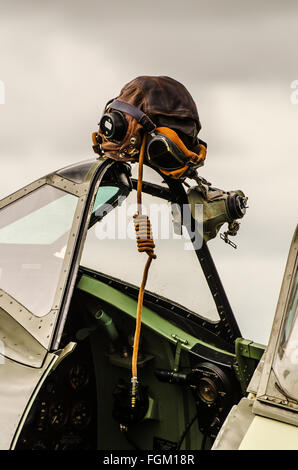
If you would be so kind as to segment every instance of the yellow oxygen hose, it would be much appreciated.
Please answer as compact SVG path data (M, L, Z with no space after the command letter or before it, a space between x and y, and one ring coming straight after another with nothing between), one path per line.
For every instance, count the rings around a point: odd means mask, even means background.
M138 250L140 252L147 252L148 258L144 270L142 282L139 290L134 340L132 362L132 375L131 382L132 386L131 393L131 408L135 407L138 383L137 374L137 365L141 326L142 311L144 294L146 284L148 276L148 273L152 260L157 258L154 252L155 246L152 235L150 220L147 216L142 214L142 193L143 171L143 166L146 141L146 134L145 134L142 141L139 157L139 167L137 189L137 212L134 216L134 221Z

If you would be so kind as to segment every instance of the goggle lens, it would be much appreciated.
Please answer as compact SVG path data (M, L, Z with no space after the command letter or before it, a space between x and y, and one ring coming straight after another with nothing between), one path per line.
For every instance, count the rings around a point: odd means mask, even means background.
M159 168L163 170L170 171L179 169L185 166L187 160L184 154L168 137L164 136L158 135L149 140L147 147L147 156L148 160L152 166Z

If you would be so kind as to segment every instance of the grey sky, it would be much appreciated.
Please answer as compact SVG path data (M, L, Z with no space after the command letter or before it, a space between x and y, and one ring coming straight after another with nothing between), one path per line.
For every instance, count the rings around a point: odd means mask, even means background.
M228 190L241 188L248 194L250 208L237 238L238 249L233 251L219 240L210 241L210 246L244 336L263 342L267 341L273 317L289 245L297 219L297 189L298 105L290 104L291 82L297 79L298 5L296 1L167 1L138 2L134 1L9 1L1 0L0 35L0 78L6 85L6 105L0 105L0 143L1 175L0 197L59 167L92 156L90 133L95 129L105 102L118 94L123 85L138 75L168 75L182 82L189 90L197 103L202 123L201 137L208 142L208 157L201 173L215 185Z

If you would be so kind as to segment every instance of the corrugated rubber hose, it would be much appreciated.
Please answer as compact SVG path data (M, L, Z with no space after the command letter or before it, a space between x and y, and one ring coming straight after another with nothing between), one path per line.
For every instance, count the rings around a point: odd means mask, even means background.
M152 235L150 220L147 216L142 214L142 194L143 172L143 166L146 141L146 134L145 134L142 141L139 157L139 166L137 190L137 212L134 216L134 223L135 227L138 250L140 253L147 252L148 258L144 270L142 281L139 292L138 298L135 333L134 338L132 362L132 375L131 382L132 386L131 391L131 405L133 409L135 407L138 383L137 374L137 365L141 326L142 312L144 293L148 275L148 273L152 260L157 258L154 252L155 246Z

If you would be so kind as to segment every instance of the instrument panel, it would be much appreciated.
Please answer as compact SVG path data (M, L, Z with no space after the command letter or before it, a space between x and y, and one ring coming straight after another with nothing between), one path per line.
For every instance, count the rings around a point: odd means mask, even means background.
M88 340L84 340L78 345L72 354L65 358L59 366L48 377L42 387L30 411L18 441L16 449L23 450L93 450L97 448L97 407L96 388L92 357Z

